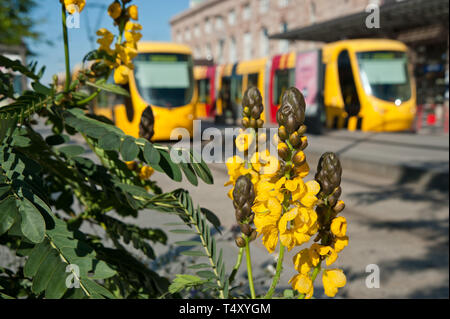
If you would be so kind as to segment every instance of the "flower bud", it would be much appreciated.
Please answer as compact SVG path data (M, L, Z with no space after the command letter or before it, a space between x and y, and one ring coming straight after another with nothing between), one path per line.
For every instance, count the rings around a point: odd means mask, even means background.
M342 201L338 201L336 205L333 207L333 211L336 213L340 213L345 207L345 203L341 200Z
M304 152L300 150L298 150L293 157L292 160L295 166L300 166L304 164L306 160L306 158Z
M249 241L254 241L256 239L257 235L257 232L254 228L250 236Z
M302 136L306 133L307 129L306 125L302 125L302 127L301 125L297 132L300 136Z
M243 238L239 236L240 237L236 237L235 240L236 245L240 248L245 247L246 243L244 239Z
M328 205L332 207L336 205L337 201L338 201L341 194L341 188L339 185L332 193L332 194L328 196Z
M300 145L302 141L300 135L299 136L297 132L294 132L290 135L289 140L289 141L294 148L296 148Z
M241 232L247 236L250 236L253 231L252 227L248 224L240 224L239 227L240 225Z
M292 134L295 130L296 131L302 126L305 119L305 108L306 106L304 98L301 92L297 88L291 87L285 91L282 100L281 105L277 113L277 121L280 126L282 125L285 126L288 134Z
M278 135L280 139L284 141L288 138L288 134L285 127L282 124L278 129Z
M128 11L128 15L129 15L131 19L136 20L138 20L138 9L136 5L132 5L127 9Z
M339 159L335 153L329 152L325 152L321 157L318 164L317 171L315 176L315 180L320 184L321 188L319 195L319 197L324 198L334 193L333 198L329 198L328 200L332 208L337 201L340 195L341 190L336 188L340 186L341 181L342 169ZM332 206L330 202L330 199L335 202Z
M279 157L286 161L287 160L289 159L290 153L289 149L286 143L280 142L277 147Z
M255 119L255 121L260 118L260 116L264 109L262 101L262 97L259 91L256 87L252 87L248 89L247 89L243 96L242 103L243 107L248 109L247 114L249 111L251 118ZM256 125L252 125L252 127L256 127Z
M306 148L308 145L307 137L306 136L302 136L301 139L301 144L299 148L299 149L303 150L306 149Z
M248 175L242 175L236 180L235 186L233 190L233 204L236 210L235 214L238 222L241 222L248 218L251 214L251 207L253 204L255 197L254 187L251 181L251 176L247 174Z
M248 117L244 117L242 120L242 123L243 127L248 128L250 123L249 119Z
M121 7L120 3L119 3L115 1L108 7L108 14L115 20L120 16L122 11L122 7Z

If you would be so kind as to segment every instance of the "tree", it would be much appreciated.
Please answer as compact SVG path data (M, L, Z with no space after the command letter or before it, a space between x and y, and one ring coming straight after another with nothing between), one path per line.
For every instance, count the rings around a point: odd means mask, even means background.
M33 26L35 23L34 19L29 15L38 4L33 0L0 0L0 43L10 45L18 45L22 44L24 38L38 39L40 35L39 33L32 30Z

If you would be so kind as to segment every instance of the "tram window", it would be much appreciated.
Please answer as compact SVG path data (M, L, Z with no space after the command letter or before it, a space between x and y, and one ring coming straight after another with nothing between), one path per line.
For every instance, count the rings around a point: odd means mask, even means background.
M242 100L243 92L242 93L243 87L243 77L241 76L236 76L232 78L231 83L231 96L234 102L238 104L240 104Z
M209 94L210 90L210 83L209 79L201 79L203 80L198 80L197 83L199 98L199 102L202 103L210 103L210 98Z
M272 103L275 105L279 105L281 102L282 95L284 94L284 91L290 87L295 86L295 70L293 69L284 69L282 70L277 70L275 73L274 79L273 94L273 99Z
M257 73L253 73L248 75L248 83L247 87L249 88L254 87L258 88L258 79L259 77Z
M343 50L339 55L338 60L338 67L339 79L341 90L342 96L344 101L345 109L349 116L354 116L358 115L360 108L360 104L353 74L352 69L350 58L347 50Z

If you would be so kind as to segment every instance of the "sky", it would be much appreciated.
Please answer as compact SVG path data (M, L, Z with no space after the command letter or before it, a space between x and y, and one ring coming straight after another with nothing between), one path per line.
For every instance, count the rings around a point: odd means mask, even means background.
M46 69L42 81L42 83L50 83L53 75L64 70L64 53L61 22L61 12L59 0L38 1L39 5L31 15L38 21L34 29L42 33L42 38L39 42L33 41L26 41L29 48L36 56L30 59L38 61L40 66L45 65ZM117 31L113 26L113 21L108 15L106 9L113 0L86 0L86 6L80 16L80 28L69 29L69 43L71 68L82 60L85 54L97 47L95 32L100 28L104 27L111 31ZM143 37L141 41L171 41L171 36L169 20L175 15L183 11L189 7L189 0L135 0L131 2L139 7L139 22L143 27L142 33ZM93 42L89 40L88 34L94 35ZM52 45L48 45L48 41L52 41Z

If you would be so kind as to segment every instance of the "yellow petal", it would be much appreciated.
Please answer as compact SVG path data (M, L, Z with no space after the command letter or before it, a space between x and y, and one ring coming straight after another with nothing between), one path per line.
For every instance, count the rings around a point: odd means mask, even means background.
M312 281L309 277L309 276L302 274L298 274L292 278L292 287L300 293L302 294L306 294L310 293L312 286Z
M322 278L323 286L324 286L325 294L330 297L334 297L338 291L338 288L344 287L346 283L346 278L342 270L338 269L332 269L330 270L324 270Z
M293 257L293 261L295 268L299 273L306 274L311 270L312 266L311 260L308 249L305 248L298 253Z
M335 236L340 237L344 237L346 234L347 226L347 222L345 218L346 217L341 216L334 219L333 220L330 227L331 231Z
M346 236L342 237L338 237L335 239L334 248L337 253L343 250L348 244L349 239L347 238L349 237Z
M313 180L306 182L306 185L308 193L311 193L315 195L319 193L320 189L320 184L314 180Z
M285 184L286 190L287 188L290 192L294 192L297 189L298 183L296 180L287 180Z

